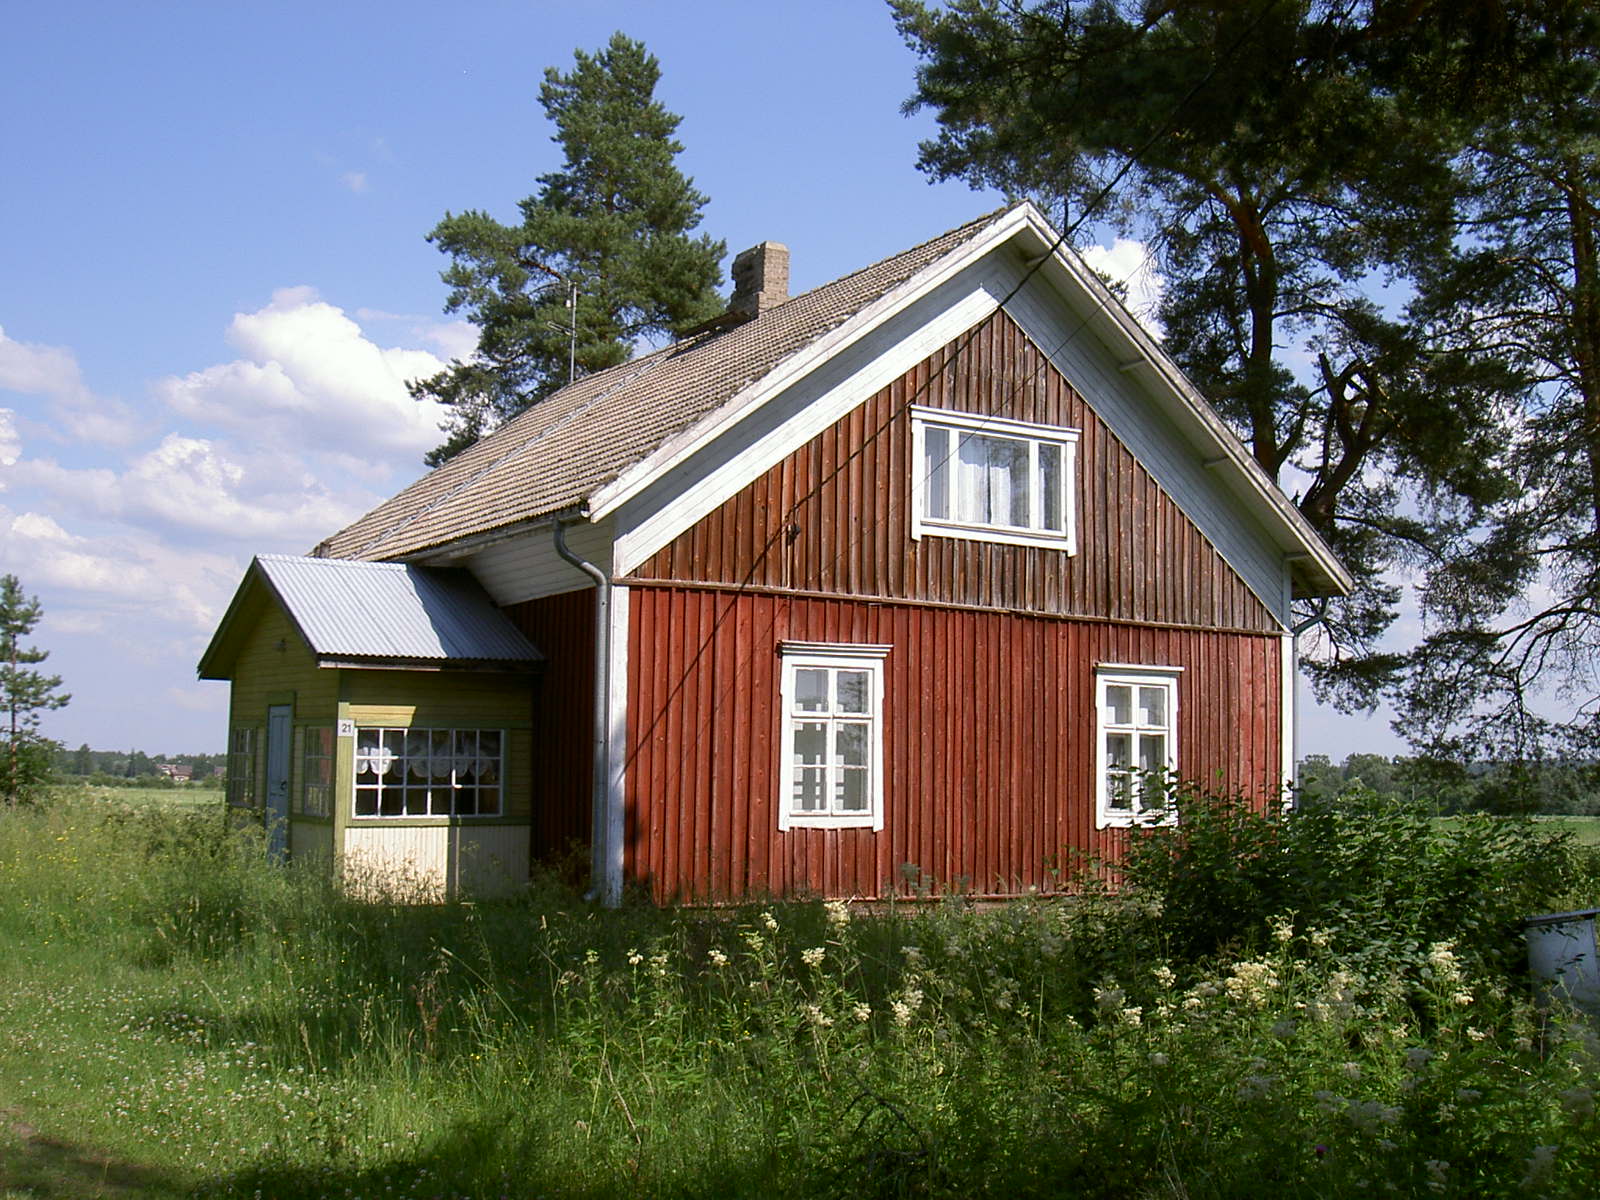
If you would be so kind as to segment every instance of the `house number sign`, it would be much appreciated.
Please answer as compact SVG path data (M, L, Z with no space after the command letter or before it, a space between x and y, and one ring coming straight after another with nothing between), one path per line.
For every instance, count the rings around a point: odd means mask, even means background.
M337 728L336 733L339 738L353 737L355 734L355 723L353 719L339 719L337 722Z

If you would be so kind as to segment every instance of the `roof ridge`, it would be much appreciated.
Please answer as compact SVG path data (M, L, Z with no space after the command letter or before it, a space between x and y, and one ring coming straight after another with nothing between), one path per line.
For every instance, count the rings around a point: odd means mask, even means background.
M356 557L365 554L432 512L486 475L569 423L620 388L635 380L655 367L663 357L662 352L655 352L642 359L617 366L634 365L637 369L602 389L561 416L543 425L508 450L465 475L463 479L430 502L384 530L355 549ZM559 389L544 401L537 402L526 411L532 412L565 389Z

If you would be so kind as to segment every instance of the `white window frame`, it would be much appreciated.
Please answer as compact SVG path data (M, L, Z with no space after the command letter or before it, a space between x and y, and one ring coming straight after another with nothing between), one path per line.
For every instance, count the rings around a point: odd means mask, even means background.
M1159 811L1141 808L1145 782L1134 775L1134 801L1132 810L1114 809L1111 804L1110 767L1107 746L1108 734L1124 733L1134 737L1130 759L1136 764L1139 760L1137 739L1140 735L1161 732L1165 738L1166 760L1164 769L1170 779L1177 771L1179 749L1178 742L1179 682L1183 667L1107 663L1097 665L1095 673L1095 794L1096 828L1171 825L1177 822L1176 809L1164 804ZM1125 724L1112 722L1106 691L1112 686L1159 687L1165 689L1165 724L1159 725L1139 723L1137 696L1132 707L1132 722Z
M945 536L1008 544L1045 547L1077 554L1076 459L1080 430L913 405L910 409L912 434L911 535L914 540L926 536ZM1002 524L977 523L931 517L927 511L928 472L925 463L926 432L930 428L948 429L955 435L974 433L1026 442L1029 447L1030 512L1037 515L1044 510L1043 482L1039 468L1039 447L1044 444L1058 445L1061 455L1059 509L1063 519L1062 531ZM951 512L959 508L954 491L959 472L951 471Z
M869 828L878 832L884 828L883 778L883 742L886 730L883 717L884 676L883 661L892 647L886 645L786 642L779 645L782 667L780 693L782 729L777 792L778 829L783 832L793 828ZM796 707L796 672L805 668L862 671L869 673L869 712L863 716L869 727L868 807L864 812L804 811L795 808L795 732L798 724L820 722L827 725L828 770L836 769L834 724L862 722L863 714L799 712ZM824 794L832 794L832 778L825 785Z
M506 770L508 731L502 728L484 727L414 727L387 725L361 725L356 728L356 743L349 800L351 820L361 822L399 822L433 820L493 820L504 816L506 809ZM404 798L408 792L425 792L429 797L428 812L383 813L383 785L375 789L361 784L363 760L372 756L363 754L360 749L361 735L374 732L380 734L380 743L387 742L387 735L397 735L403 744L408 736L446 734L453 745L457 734L468 733L475 735L493 733L499 736L499 749L496 757L496 806L493 812L482 809L482 794L488 786L476 782L472 785L478 793L478 810L470 813L457 812L455 794L461 787L456 777L456 765L452 762L448 781L407 789L403 776L392 786ZM447 789L451 792L449 812L434 812L431 791ZM364 814L357 810L363 790L376 795L376 811ZM390 770L404 771L405 755L389 754L390 763L380 775L386 776ZM474 757L483 757L480 750Z

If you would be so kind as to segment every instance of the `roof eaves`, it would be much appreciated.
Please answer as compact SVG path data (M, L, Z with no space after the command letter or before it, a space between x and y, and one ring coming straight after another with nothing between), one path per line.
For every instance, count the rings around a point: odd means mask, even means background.
M667 472L801 378L953 276L1009 238L1026 220L1032 205L1015 205L996 214L987 224L979 225L967 238L841 322L810 341L694 423L665 440L656 450L590 494L588 501L589 520L600 521Z

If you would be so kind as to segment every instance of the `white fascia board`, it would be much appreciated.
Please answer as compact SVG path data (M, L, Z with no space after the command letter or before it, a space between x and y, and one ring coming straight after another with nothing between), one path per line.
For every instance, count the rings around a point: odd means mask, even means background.
M1031 206L1021 206L1002 215L967 241L858 312L854 316L778 364L773 370L693 425L665 441L656 451L590 496L588 510L592 520L602 519L749 414L900 312L917 302L1030 224Z
M1138 358L1121 366L1125 372L1142 360L1156 376L1160 385L1147 390L1208 459L1213 448L1224 461L1217 477L1259 513L1263 525L1284 553L1305 553L1335 587L1346 594L1355 587L1353 578L1323 540L1253 458L1243 444L1165 352L1074 251L1067 247L1030 203L1019 208L1041 253L1053 249L1051 267L1092 303L1095 329L1112 345L1119 343ZM1061 287L1058 277L1057 288L1072 309L1069 290Z
M746 410L737 427L722 427L720 433L658 473L617 512L613 571L621 576L747 485L937 350L992 315L1021 274L997 259L943 282L908 306L903 306L846 347L816 363L814 369Z

